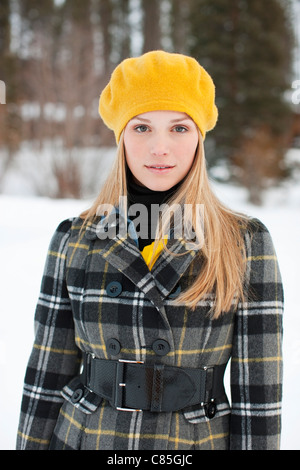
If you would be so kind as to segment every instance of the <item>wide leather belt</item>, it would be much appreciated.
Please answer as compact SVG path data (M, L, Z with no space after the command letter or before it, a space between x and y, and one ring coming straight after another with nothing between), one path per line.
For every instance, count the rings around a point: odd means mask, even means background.
M167 412L180 410L196 404L206 405L213 402L225 394L223 379L226 364L211 367L195 368L185 368L169 366L162 364L147 364L137 361L115 360L104 360L96 358L91 354L84 354L84 363L81 378L83 385L96 394L108 400L112 406L118 409L128 411L149 410L153 412Z

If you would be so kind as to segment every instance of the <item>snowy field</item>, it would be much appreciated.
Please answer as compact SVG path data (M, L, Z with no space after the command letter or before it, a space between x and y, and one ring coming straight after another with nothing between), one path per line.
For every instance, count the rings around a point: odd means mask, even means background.
M1 312L0 347L0 373L1 379L0 398L0 449L14 449L19 413L24 373L33 341L33 317L48 245L53 232L60 221L71 216L75 216L89 205L90 201L64 200L53 200L28 196L1 195L0 200L1 219L0 226L0 261ZM300 185L299 180L284 185L279 189L269 191L263 206L258 208L247 204L244 190L226 185L214 184L219 197L232 208L260 218L270 230L274 241L281 269L285 290L284 343L284 387L282 449L300 450L300 409L298 405L300 393L300 313L299 302L296 295L300 286Z

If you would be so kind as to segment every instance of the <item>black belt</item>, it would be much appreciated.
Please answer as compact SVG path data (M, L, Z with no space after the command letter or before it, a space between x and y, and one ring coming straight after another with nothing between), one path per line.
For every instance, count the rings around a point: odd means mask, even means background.
M147 364L137 361L115 360L104 360L96 358L91 354L84 354L84 364L81 379L83 385L96 394L108 400L112 406L120 410L131 411L149 410L153 412L167 412L180 410L196 404L206 405L213 404L215 400L225 394L223 379L226 364L211 367L195 368L184 368L159 364Z

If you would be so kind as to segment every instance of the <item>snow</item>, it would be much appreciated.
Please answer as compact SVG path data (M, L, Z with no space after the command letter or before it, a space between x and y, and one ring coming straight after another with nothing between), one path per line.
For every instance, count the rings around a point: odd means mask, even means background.
M0 346L0 374L1 378L0 401L0 449L14 449L22 392L24 373L33 342L33 318L48 245L53 232L61 220L76 215L89 206L91 201L83 200L57 200L20 195L14 196L10 194L0 196L1 221L0 226L1 241L0 248L0 284L2 288ZM246 195L243 189L226 184L213 183L218 197L234 209L262 219L271 232L278 256L285 289L284 342L284 385L282 450L300 449L300 409L298 405L300 393L300 319L298 303L296 296L300 277L300 187L299 180L282 185L279 189L268 190L263 207L255 207L246 202Z

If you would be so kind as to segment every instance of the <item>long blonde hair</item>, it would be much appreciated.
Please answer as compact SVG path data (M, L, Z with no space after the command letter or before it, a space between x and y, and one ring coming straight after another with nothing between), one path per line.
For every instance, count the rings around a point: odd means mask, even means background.
M198 275L192 285L179 296L174 302L179 304L183 302L190 308L194 310L199 302L210 294L213 294L214 301L211 311L213 318L218 318L223 312L227 312L236 306L239 300L243 300L244 296L243 290L245 267L245 249L242 229L247 225L248 218L244 215L232 211L222 204L212 191L207 172L202 137L199 130L199 142L191 169L182 182L177 190L168 203L168 208L173 205L188 206L193 209L185 214L185 223L190 223L193 227L198 240L201 240L201 249L199 253L201 257L201 268ZM84 224L92 221L98 214L99 206L108 204L117 207L119 203L119 196L127 196L127 169L123 133L122 133L119 144L116 159L109 175L92 207L80 215L85 219ZM197 204L204 205L203 218L201 226L194 226L197 219L196 210ZM165 233L165 224L158 224L156 239L162 240ZM167 249L166 243L163 248Z

